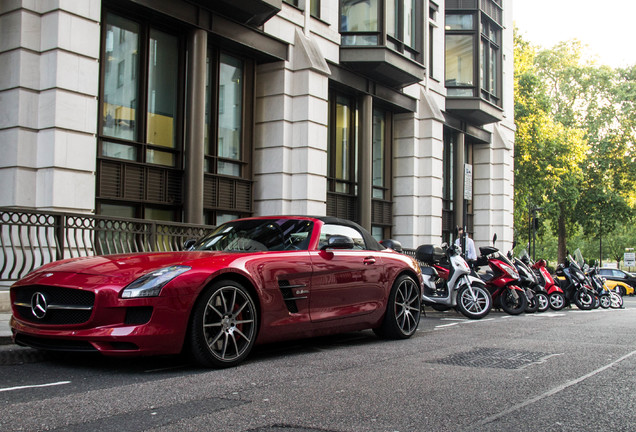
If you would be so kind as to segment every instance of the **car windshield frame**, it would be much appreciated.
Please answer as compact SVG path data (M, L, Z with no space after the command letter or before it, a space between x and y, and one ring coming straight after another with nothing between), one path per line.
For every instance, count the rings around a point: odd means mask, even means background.
M195 243L190 250L195 251L251 252L303 250L308 250L310 241L315 224L311 219L272 218L266 219L241 219L228 222L221 225Z

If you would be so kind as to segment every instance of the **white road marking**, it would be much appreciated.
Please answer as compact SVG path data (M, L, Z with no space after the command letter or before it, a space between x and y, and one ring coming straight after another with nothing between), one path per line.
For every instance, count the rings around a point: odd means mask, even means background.
M497 420L525 407L539 401L551 396L600 373L606 370L636 354L636 350L635 350L606 365L576 379L566 382L542 394L515 405L497 414L486 418L475 425L471 426L471 430L477 429L480 427Z
M54 386L69 384L72 382L70 381L61 381L59 382L42 384L34 385L19 386L13 387L4 388L0 388L0 392L12 391L25 389L36 388L40 388Z

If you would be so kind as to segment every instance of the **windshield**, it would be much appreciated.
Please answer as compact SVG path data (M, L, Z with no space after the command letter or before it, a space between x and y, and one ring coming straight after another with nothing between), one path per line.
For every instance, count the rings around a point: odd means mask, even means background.
M234 251L238 252L255 251L307 250L314 223L309 220L283 219L249 219L232 221L219 226L214 231L197 242L190 250L207 251Z
M579 267L583 268L584 264L584 259L581 252L579 248L577 248L574 252L574 257Z

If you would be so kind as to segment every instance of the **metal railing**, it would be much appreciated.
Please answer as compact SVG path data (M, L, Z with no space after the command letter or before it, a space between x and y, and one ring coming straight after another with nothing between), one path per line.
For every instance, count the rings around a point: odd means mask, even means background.
M215 227L212 226L133 219L117 218L84 214L77 214L6 208L0 207L0 246L1 250L0 275L0 283L14 281L43 265L61 259L106 254L180 250L186 240L200 237Z

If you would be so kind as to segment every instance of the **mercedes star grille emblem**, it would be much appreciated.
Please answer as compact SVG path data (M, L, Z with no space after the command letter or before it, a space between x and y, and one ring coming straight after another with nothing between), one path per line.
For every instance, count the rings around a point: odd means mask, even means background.
M31 300L31 310L34 316L39 319L43 319L46 315L48 306L47 303L46 298L44 294L40 292L33 293Z

